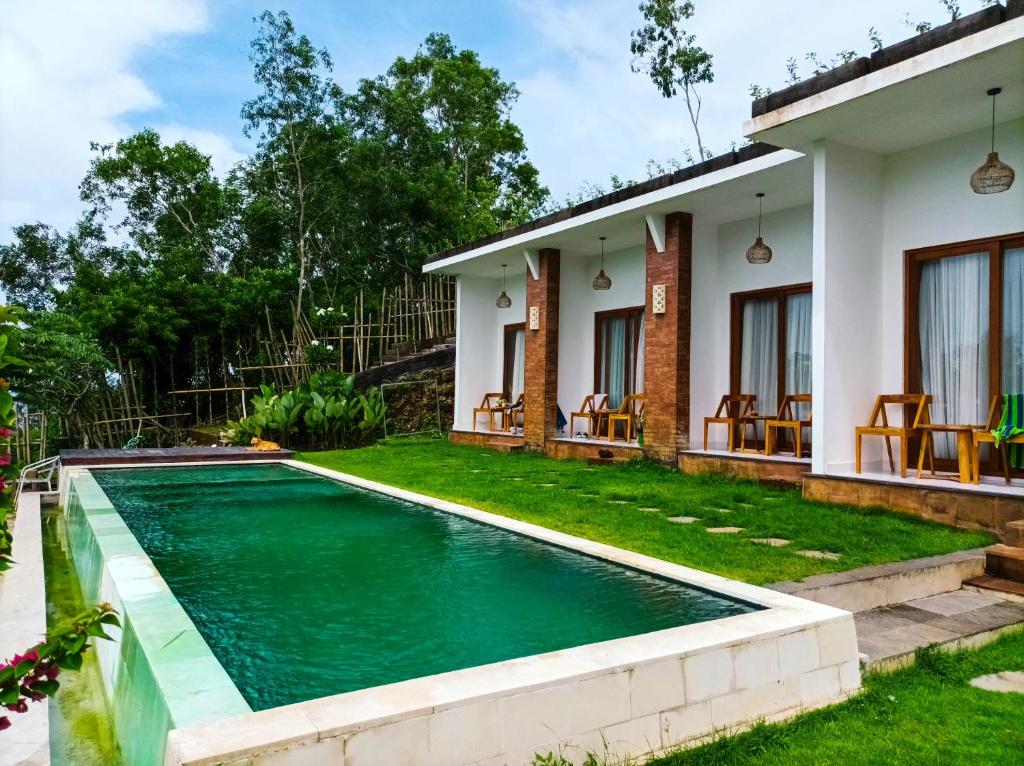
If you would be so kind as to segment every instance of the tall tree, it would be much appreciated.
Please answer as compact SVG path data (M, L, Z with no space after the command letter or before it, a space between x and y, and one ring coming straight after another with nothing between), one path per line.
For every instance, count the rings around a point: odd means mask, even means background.
M54 292L70 278L70 261L67 254L67 240L51 227L41 223L17 225L13 230L15 241L0 246L0 288L6 293L7 301L34 310L43 310L52 308L54 304Z
M643 0L638 7L645 21L631 33L632 71L646 73L664 97L671 98L682 90L697 143L700 159L711 157L703 142L699 126L699 120L702 103L699 86L713 81L712 55L696 44L696 36L687 32L682 25L694 16L694 4L689 0Z
M246 137L258 136L259 155L253 160L268 174L290 230L297 263L297 284L294 311L294 326L297 333L310 271L310 243L315 222L310 216L312 199L319 191L327 176L318 138L329 132L331 119L326 109L338 89L327 75L333 65L326 49L316 50L306 35L299 35L287 13L266 11L258 18L259 29L251 45L250 58L254 66L255 80L262 90L256 97L244 104L241 112Z

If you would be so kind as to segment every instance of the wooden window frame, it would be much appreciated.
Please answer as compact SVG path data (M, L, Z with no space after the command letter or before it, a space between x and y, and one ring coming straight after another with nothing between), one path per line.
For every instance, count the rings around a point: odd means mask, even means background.
M594 393L609 393L601 390L601 343L602 339L601 326L603 321L620 317L628 319L632 316L639 316L640 321L644 319L645 306L634 306L617 309L595 312L594 317L594 377ZM633 373L630 379L626 380L627 385L623 395L638 393L631 389L635 386L636 378L636 365L639 347L639 331L640 323L638 322L636 331L633 336Z
M813 282L805 282L782 286L732 293L730 299L730 392L734 395L750 392L740 391L743 329L743 307L748 300L763 300L775 298L778 304L777 351L777 401L770 412L765 412L763 403L757 402L758 413L776 415L786 393L786 319L788 299L792 295L812 293ZM787 392L796 394L810 392Z
M920 311L919 307L922 264L943 258L987 252L989 256L989 399L1002 394L1003 306L1003 256L1008 249L1024 247L1024 231L1008 234L934 246L904 250L904 393L921 393L921 351L919 327ZM998 470L993 450L983 465L989 473ZM943 470L950 468L955 461L941 460L936 462ZM987 424L975 424L983 427Z
M503 394L507 397L511 397L511 384L512 366L514 363L514 343L516 333L521 330L525 332L526 325L524 321L519 323L513 323L504 325L503 332L503 376L502 380Z

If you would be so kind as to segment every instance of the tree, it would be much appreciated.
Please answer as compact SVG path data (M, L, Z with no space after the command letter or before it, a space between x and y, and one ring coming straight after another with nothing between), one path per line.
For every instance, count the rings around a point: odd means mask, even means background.
M310 242L315 222L309 215L311 202L325 178L323 154L316 150L323 145L315 139L329 131L330 116L325 112L330 98L338 89L320 70L330 71L332 64L327 49L316 50L306 35L298 35L288 13L265 11L259 18L260 29L251 44L250 58L254 65L255 82L263 89L261 93L243 105L242 114L247 138L257 133L259 152L255 162L268 174L290 232L298 266L296 295L294 309L294 326L297 333L310 269Z
M712 55L696 44L696 37L681 26L694 15L694 4L689 0L643 0L638 7L645 22L631 33L632 71L646 73L664 97L671 98L682 90L697 143L700 159L711 157L703 142L699 127L699 118L702 103L698 85L713 82Z
M41 223L19 225L13 229L15 240L8 244L0 245L0 285L11 302L35 310L51 309L54 304L54 292L71 277L70 262L67 256L67 240L51 227Z

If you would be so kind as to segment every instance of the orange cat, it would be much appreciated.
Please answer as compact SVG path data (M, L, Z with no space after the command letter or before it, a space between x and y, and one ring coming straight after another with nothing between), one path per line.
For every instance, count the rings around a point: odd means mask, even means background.
M263 440L258 437L253 437L250 443L252 445L251 449L258 451L274 451L281 450L280 445L274 442Z

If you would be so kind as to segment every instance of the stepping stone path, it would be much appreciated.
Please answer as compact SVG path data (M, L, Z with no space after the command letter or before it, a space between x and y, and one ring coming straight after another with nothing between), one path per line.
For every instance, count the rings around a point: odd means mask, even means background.
M535 483L534 486L541 487L547 487L549 487L547 488L559 486L555 483Z
M738 503L739 506L743 508L750 509L755 509L757 506L753 504L747 503Z
M620 500L610 500L609 502L613 504L624 505L630 505L632 501Z
M768 538L752 538L751 542L758 544L771 546L772 547L781 547L790 544L791 541L785 539L772 537Z
M836 553L827 551L807 550L797 551L798 555L813 559L821 559L834 561L839 559L840 555Z
M677 516L675 517L669 517L667 520L670 522L680 524L690 524L700 520L698 517L686 516Z
M707 528L705 531L712 534L735 534L744 531L744 528L734 527L716 527L712 528Z
M659 512L661 508L655 507L638 507L637 510L650 513Z
M704 510L716 513L732 513L732 509L721 507L706 507L702 510Z
M982 676L972 679L969 683L975 687L986 690L996 692L1024 694L1024 672L1014 671L1006 671L1000 673Z

